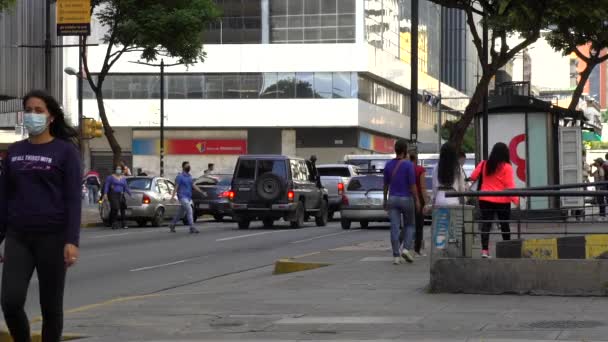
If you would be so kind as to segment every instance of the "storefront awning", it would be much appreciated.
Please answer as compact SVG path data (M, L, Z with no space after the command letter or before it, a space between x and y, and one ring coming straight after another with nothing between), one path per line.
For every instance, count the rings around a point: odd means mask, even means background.
M598 134L594 132L590 131L584 131L582 132L583 136L583 141L585 142L602 141L602 137Z

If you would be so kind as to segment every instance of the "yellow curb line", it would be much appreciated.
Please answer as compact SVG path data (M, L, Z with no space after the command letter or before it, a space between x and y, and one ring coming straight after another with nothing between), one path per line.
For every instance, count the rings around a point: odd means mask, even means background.
M311 270L332 265L328 263L315 263L307 262L309 263L295 261L292 259L281 259L276 261L274 270L273 274L277 275L297 272Z

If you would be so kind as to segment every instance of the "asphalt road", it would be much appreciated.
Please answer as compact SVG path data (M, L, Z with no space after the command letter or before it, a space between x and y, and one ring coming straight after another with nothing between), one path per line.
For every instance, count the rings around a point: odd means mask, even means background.
M270 265L280 258L296 256L376 239L389 238L388 224L373 225L367 230L356 229L342 230L338 222L332 222L326 227L317 227L311 220L303 229L290 229L288 223L278 222L273 229L262 228L261 222L253 224L250 230L238 230L234 222L221 223L207 221L198 223L201 234L190 235L186 227L178 227L178 233L169 233L167 228L134 228L126 230L83 229L81 236L81 257L78 265L69 270L65 295L65 306L66 310L127 296L143 295L207 280L224 275L241 272ZM39 315L38 298L38 284L35 277L30 285L27 308L30 318Z

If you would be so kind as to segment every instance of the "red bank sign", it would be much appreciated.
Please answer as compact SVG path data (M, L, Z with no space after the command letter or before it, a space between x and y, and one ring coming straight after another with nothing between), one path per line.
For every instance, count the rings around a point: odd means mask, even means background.
M247 154L247 140L222 140L200 139L166 139L164 148L167 155L238 155ZM138 155L160 155L160 139L134 139L133 144L133 154Z

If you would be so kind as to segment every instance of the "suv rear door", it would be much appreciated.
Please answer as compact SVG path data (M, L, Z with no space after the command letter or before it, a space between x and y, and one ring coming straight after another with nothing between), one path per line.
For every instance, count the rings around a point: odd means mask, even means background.
M285 159L267 159L240 159L238 163L233 182L235 194L235 202L240 203L257 204L267 204L270 202L282 202L286 201L289 176L286 161ZM258 193L258 189L256 189L256 181L266 174L272 174L280 179L280 187L282 191L277 199L271 201L263 199Z

